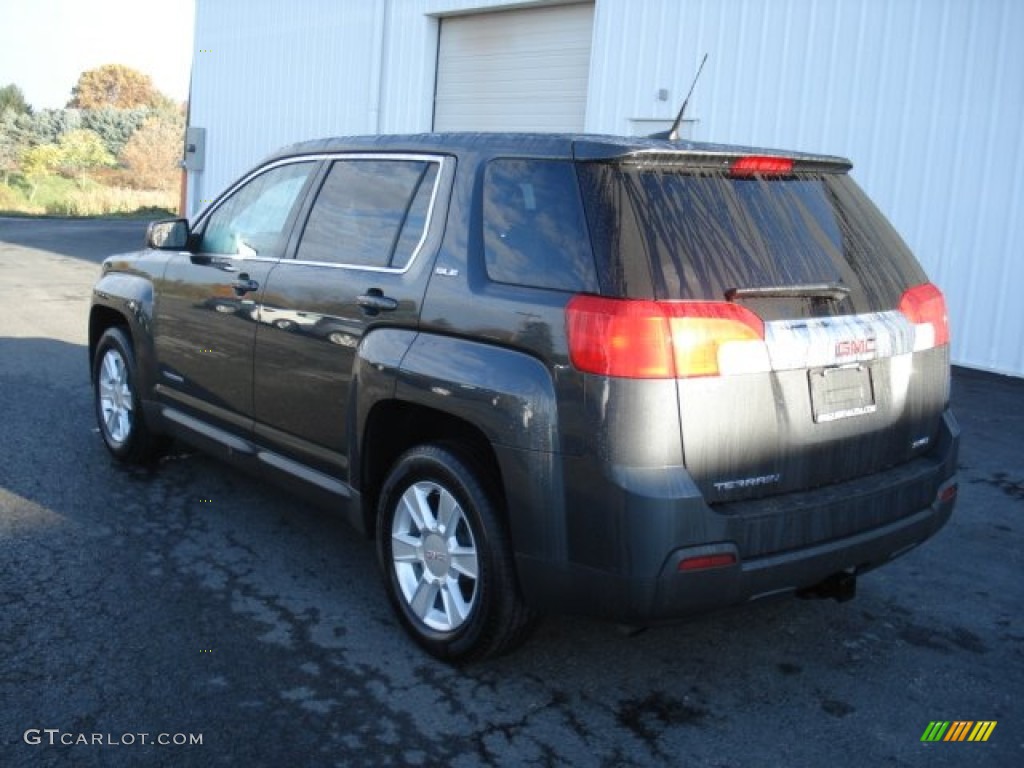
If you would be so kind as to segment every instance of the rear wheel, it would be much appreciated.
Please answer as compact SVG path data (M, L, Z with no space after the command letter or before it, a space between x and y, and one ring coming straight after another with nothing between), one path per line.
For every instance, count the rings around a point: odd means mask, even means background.
M377 525L378 552L384 572L389 597L403 625L422 647L438 658L454 662L483 658L506 652L523 641L533 620L518 591L509 537L481 471L454 446L428 445L411 449L397 461L382 489Z
M94 405L101 435L107 448L117 459L129 463L149 463L159 452L163 441L149 430L142 413L136 378L135 358L129 337L121 327L112 327L105 332L98 343L94 359Z

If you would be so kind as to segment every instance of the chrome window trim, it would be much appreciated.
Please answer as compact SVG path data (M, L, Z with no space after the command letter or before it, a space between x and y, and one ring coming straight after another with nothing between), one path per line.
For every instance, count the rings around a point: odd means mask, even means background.
M411 255L403 267L385 267L310 260L290 259L281 259L281 263L328 268L390 274L405 274L412 268L425 244L430 230L442 181L450 159L444 156L424 154L402 153L372 153L347 152L343 153L330 153L317 157L328 161L351 160L400 160L437 163L438 168L420 237ZM309 213L316 204L315 199ZM308 216L303 228L308 222Z
M277 263L286 259L282 257L275 258L271 257L251 256L236 254L218 254L218 258L227 259L234 261L257 262L270 263ZM190 256L194 256L194 253L186 251L179 251L177 255Z
M423 248L430 231L442 180L452 159L443 155L402 152L370 152L344 151L318 153L285 157L256 168L238 180L197 216L193 231L205 225L210 216L239 189L256 177L281 166L298 163L359 159L368 160L406 160L438 163L438 168L420 239L404 267L381 267L342 263L292 259L284 257L274 258L234 255L227 257L241 261L295 264L299 265L390 274L405 274L411 269ZM308 221L307 217L303 229Z
M327 155L303 155L281 159L256 168L238 180L228 188L207 208L202 210L197 216L194 227L190 221L190 229L192 233L205 226L209 218L240 188L256 177L284 165L306 162L312 163L311 175L315 178L317 171L316 164ZM284 260L283 256L274 258L255 256L248 256L237 254L216 254L221 257L239 261L277 263ZM195 255L191 252L182 252L191 255Z
M200 211L195 218L195 225L189 227L193 232L205 224L208 218L217 210L240 188L259 175L284 165L302 162L310 162L315 164L327 156L315 155L304 155L280 159L254 169L244 176L238 179L219 196L206 208Z

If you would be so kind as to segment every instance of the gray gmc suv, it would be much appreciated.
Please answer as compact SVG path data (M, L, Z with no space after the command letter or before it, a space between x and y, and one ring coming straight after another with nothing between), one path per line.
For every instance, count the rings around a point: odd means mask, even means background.
M154 223L143 251L107 258L92 298L89 333L96 412L106 446L121 461L148 462L172 436L270 476L339 511L375 541L388 593L401 623L427 651L450 662L487 657L514 648L544 611L573 612L640 626L779 593L852 598L857 576L915 547L943 526L954 506L959 429L949 407L949 333L944 300L894 230L849 176L850 163L841 158L654 139L542 134L437 134L321 140L291 146L260 163L193 219Z

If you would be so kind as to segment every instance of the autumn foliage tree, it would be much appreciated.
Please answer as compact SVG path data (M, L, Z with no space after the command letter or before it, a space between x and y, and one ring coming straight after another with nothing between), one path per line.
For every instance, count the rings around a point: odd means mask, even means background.
M127 142L119 157L121 163L128 171L125 177L129 184L135 188L167 191L175 189L180 181L180 168L184 131L184 118L164 113L147 121Z
M114 64L83 72L72 90L72 98L66 108L31 110L16 84L0 87L0 208L27 212L89 215L128 210L136 207L172 209L182 174L179 167L184 137L185 109L157 90L148 76L123 65Z
M69 108L94 110L108 108L118 109L159 108L166 107L167 98L157 90L149 76L123 65L117 64L108 64L82 73L72 91L72 97L68 104Z

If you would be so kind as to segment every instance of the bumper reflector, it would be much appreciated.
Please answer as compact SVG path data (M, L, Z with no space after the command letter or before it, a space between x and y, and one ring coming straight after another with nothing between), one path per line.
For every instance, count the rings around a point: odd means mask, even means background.
M729 553L718 554L699 556L688 558L681 561L678 566L678 571L693 571L710 569L735 565L737 561L735 554Z

